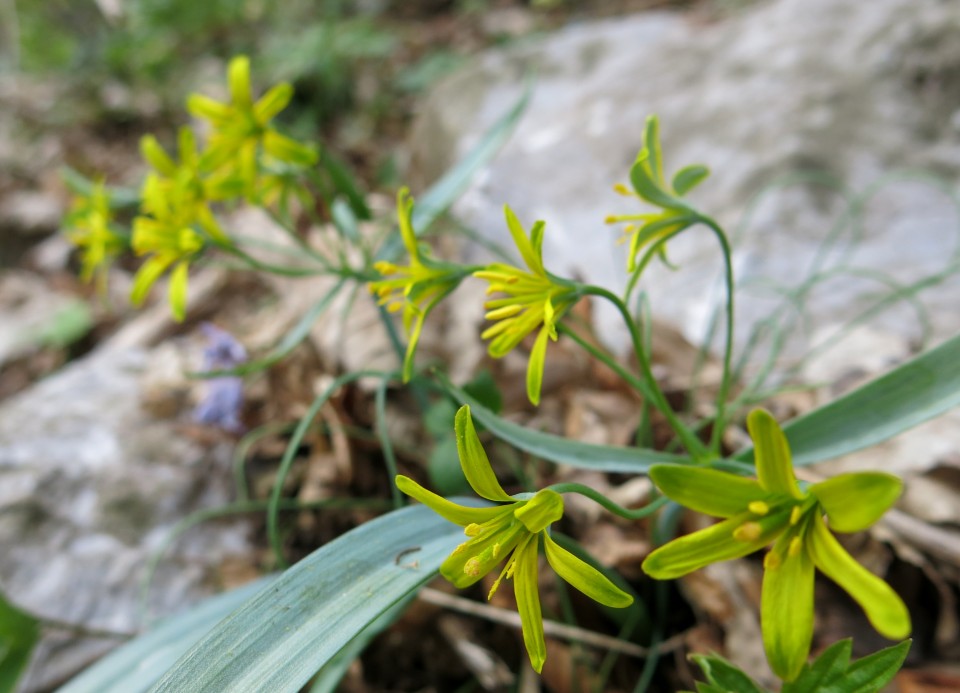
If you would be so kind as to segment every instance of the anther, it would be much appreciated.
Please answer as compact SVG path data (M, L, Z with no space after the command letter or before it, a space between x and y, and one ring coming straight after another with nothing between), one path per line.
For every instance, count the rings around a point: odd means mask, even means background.
M468 560L464 565L463 572L472 577L479 576L481 568L479 559L476 556Z
M733 533L734 538L740 541L754 541L759 538L762 532L762 528L758 523L748 521L739 526Z
M788 550L788 555L791 557L795 557L800 554L802 547L802 539L798 536L796 536L791 539Z
M749 511L760 516L764 516L768 514L770 510L770 508L768 504L762 501L753 501L748 504Z
M790 521L789 520L791 526L796 525L799 521L802 515L801 506L797 505L791 510Z

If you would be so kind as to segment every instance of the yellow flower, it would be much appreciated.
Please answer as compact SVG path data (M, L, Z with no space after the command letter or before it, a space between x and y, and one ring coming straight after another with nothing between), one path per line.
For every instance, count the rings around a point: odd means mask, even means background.
M217 170L223 168L235 173L246 184L248 195L252 195L255 189L257 176L264 166L264 159L296 166L310 166L317 162L317 154L314 149L281 134L271 126L270 121L288 105L293 93L290 83L280 83L269 90L257 101L253 102L250 78L250 62L247 56L238 56L232 59L228 67L228 82L231 99L229 103L222 103L197 93L188 98L187 107L191 114L210 122L213 130L201 163L206 170Z
M88 195L75 197L66 221L68 227L67 238L81 250L81 279L88 282L96 275L99 291L105 290L106 274L110 264L114 258L127 248L127 240L111 228L113 217L110 207L110 200L104 184L102 181L94 184Z
M204 238L196 229L201 229L210 237L224 243L228 239L219 227L208 206L197 200L195 191L185 181L178 179L164 179L155 174L148 174L143 186L141 208L144 214L135 218L133 224L132 247L137 255L150 255L136 274L130 300L137 306L142 303L151 287L170 266L176 264L171 274L169 286L169 300L174 317L182 321L185 315L189 261L204 248Z
M557 340L556 324L566 310L574 304L578 297L576 286L553 276L545 270L542 260L542 244L545 223L541 221L535 223L528 238L514 212L505 205L506 222L514 241L529 271L500 263L491 264L473 273L475 277L489 281L488 293L504 293L507 297L486 301L486 319L496 322L482 333L481 338L491 340L487 352L494 358L501 358L513 349L528 335L538 328L540 330L530 355L527 374L527 393L532 404L539 404L548 338Z
M512 579L526 648L533 668L540 673L546 658L546 652L538 586L538 548L542 540L548 564L568 583L595 601L614 608L628 607L634 599L597 570L560 546L550 537L549 526L562 518L564 507L562 495L550 489L543 489L525 499L517 499L507 494L498 482L472 422L469 407L465 406L456 413L455 428L458 453L463 471L470 485L478 495L499 505L481 508L458 505L427 490L408 477L398 475L395 482L401 491L425 504L445 519L463 526L467 541L458 546L441 566L440 573L458 588L465 588L476 583L506 559L506 563L487 595L490 600L504 579Z
M663 171L658 122L654 115L647 119L643 145L630 172L632 191L622 184L615 185L614 190L622 195L636 197L660 208L659 212L636 214L611 215L606 218L606 223L626 223L623 231L632 236L628 258L628 271L633 272L643 268L637 264L637 256L643 247L661 242L689 226L695 221L695 213L681 198L702 182L709 174L709 169L700 165L687 166L677 172L669 184L666 180ZM660 244L658 252L662 259L666 259L664 246Z
M445 297L456 288L471 269L433 259L426 252L422 252L412 225L412 213L414 202L407 188L401 188L397 195L397 214L401 237L410 259L410 265L402 266L386 261L376 262L374 268L385 278L368 284L370 291L378 296L380 305L386 305L390 312L402 311L404 330L407 334L408 344L403 366L403 381L408 382L413 372L413 358L425 319L431 310Z

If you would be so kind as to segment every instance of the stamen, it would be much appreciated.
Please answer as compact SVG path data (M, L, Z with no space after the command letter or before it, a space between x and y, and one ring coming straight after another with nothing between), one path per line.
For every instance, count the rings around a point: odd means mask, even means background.
M464 529L464 534L467 536L474 537L479 535L482 531L481 526L475 523L469 523Z
M497 543L495 543L492 550L492 554L494 558L498 558L501 547L501 545L498 541Z
M758 539L762 532L762 528L757 522L748 521L743 524L734 531L733 534L734 538L740 541L754 541Z
M770 570L774 570L780 567L782 560L780 556L773 549L766 554L764 558L764 568Z
M481 566L480 561L477 557L473 557L466 561L463 569L464 573L472 577L476 577L480 574Z
M796 536L791 539L788 550L788 555L791 557L795 557L799 555L801 551L802 547L802 539L798 536Z
M617 193L621 195L628 196L632 196L633 193L622 183L618 183L613 186L613 190Z
M754 501L748 504L748 509L753 513L762 516L768 515L770 508L768 504L762 501Z
M791 526L795 526L799 521L801 517L802 513L800 505L797 505L792 508L789 522Z

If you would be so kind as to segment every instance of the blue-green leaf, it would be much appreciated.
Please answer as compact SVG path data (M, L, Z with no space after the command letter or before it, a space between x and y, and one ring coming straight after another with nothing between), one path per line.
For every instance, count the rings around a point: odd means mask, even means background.
M440 518L426 507L418 506L397 510L360 526L328 544L283 573L277 580L215 627L167 672L150 691L172 693L197 693L208 691L294 693L309 681L312 676L380 616L434 577L440 564L462 539L462 530Z
M167 618L145 633L119 647L59 689L57 693L143 693L191 647L218 622L272 582L274 577L261 579L206 600L187 612Z
M526 428L498 417L459 387L455 386L442 376L438 376L442 386L459 402L469 405L474 419L482 424L495 435L519 449L552 462L601 471L645 474L651 465L664 463L683 464L691 463L688 457L644 449L597 445L569 439Z
M792 453L794 465L806 465L838 457L882 442L946 412L960 404L960 335L902 365L885 375L833 401L783 425ZM753 448L739 451L735 459L749 461L753 458Z

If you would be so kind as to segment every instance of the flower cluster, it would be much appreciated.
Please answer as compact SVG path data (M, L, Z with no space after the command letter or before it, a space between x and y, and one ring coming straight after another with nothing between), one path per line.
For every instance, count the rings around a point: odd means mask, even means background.
M628 272L641 271L645 263L638 261L638 256L644 247L651 246L665 259L665 241L693 223L693 210L681 199L709 175L709 169L700 165L687 166L677 172L669 184L664 177L658 122L656 116L650 116L646 124L644 143L630 171L632 191L621 184L614 187L619 194L636 197L659 208L658 212L635 214L611 215L606 218L607 223L625 223L624 232L630 234L631 240L628 255Z
M127 248L128 240L114 228L110 197L102 181L94 184L87 195L79 195L74 200L66 220L69 240L81 250L81 279L88 282L95 277L101 291L105 289L106 281L106 272L113 260Z
M796 678L807 659L813 634L814 570L815 566L850 594L864 610L873 627L890 639L906 638L911 628L909 614L901 599L886 583L866 570L848 554L830 532L856 532L867 528L879 519L900 495L902 483L894 475L872 472L842 474L802 490L794 476L788 443L776 420L763 410L754 410L748 418L748 428L754 443L757 480L702 467L658 465L651 468L650 477L667 497L691 509L726 519L710 527L675 540L649 554L642 567L650 576L660 579L674 579L712 563L744 556L774 543L764 560L761 613L764 646L773 670L786 682Z
M538 589L538 548L542 541L548 563L569 584L601 604L618 608L630 605L633 599L597 570L557 544L549 535L549 525L561 519L564 510L562 496L547 488L521 499L508 495L498 482L474 428L468 407L464 406L457 413L455 426L458 454L463 471L470 485L478 495L499 505L478 508L458 505L429 491L402 474L395 479L401 491L425 504L441 516L463 527L468 540L457 547L441 566L440 573L460 589L476 583L506 559L505 563L489 592L488 599L492 597L504 579L512 579L526 648L533 668L539 673L547 657Z
M198 148L194 132L188 127L180 128L176 157L169 155L151 134L141 139L141 152L150 169L141 188L139 213L133 220L130 244L135 254L146 257L135 277L130 299L136 306L143 302L154 283L170 269L169 300L173 316L180 321L185 315L189 264L209 245L231 247L231 241L218 223L210 205L243 197L265 206L280 201L284 205L291 193L309 203L307 188L291 179L318 160L315 149L281 134L271 124L272 119L289 104L293 88L285 82L274 87L255 103L251 91L249 58L239 55L227 66L231 101L224 104L196 93L188 98L188 110L198 117L209 121L211 131L204 148ZM106 187L98 183L88 197L80 198L68 218L70 240L82 249L83 278L105 277L104 271L112 259L127 247L123 237L113 229Z

